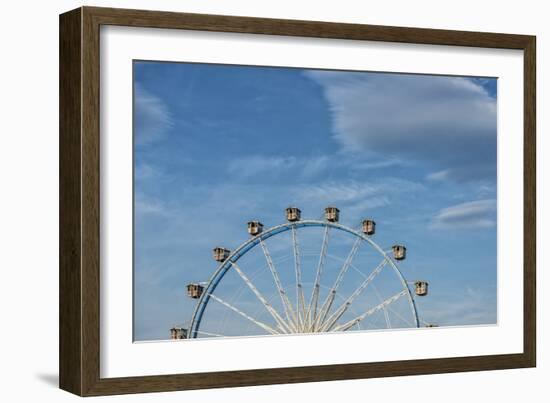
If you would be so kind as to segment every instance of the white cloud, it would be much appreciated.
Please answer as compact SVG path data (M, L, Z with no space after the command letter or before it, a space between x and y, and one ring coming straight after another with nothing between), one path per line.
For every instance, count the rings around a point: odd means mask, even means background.
M304 73L321 85L331 110L333 123L333 135L345 151L352 153L376 153L393 156L405 161L412 159L444 165L450 178L462 181L479 178L479 175L493 175L496 155L496 101L476 82L467 78L438 76L351 73L346 74L322 71Z
M365 184L354 181L349 181L345 182L327 182L316 185L312 185L298 189L299 195L297 198L305 202L317 201L332 204L330 203L348 202L366 198L370 196L375 196L378 192L378 186L371 184Z
M476 325L481 324L492 324L496 323L496 295L491 288L489 293L486 289L476 288L464 283L463 287L458 287L454 293L445 296L445 299L440 300L436 303L425 306L422 310L422 316L427 322L442 326ZM439 295L435 298L441 298Z
M153 165L145 163L135 164L134 175L136 180L145 180L158 178L161 174L158 169Z
M165 215L169 214L167 209L163 202L157 199L148 196L140 192L135 192L135 204L134 206L135 210L135 214L139 216L149 214Z
M330 157L324 155L307 158L298 158L294 156L276 156L252 155L252 156L236 158L230 161L227 169L229 173L242 179L247 179L255 176L266 175L275 176L292 172L295 178L309 179L317 176L329 168L331 163L340 163L332 161Z
M301 173L302 177L307 178L315 177L325 171L330 165L331 159L327 156L320 156L307 159L303 162L302 172Z
M164 102L158 97L152 94L140 85L136 83L135 88L134 109L135 139L136 145L143 145L152 143L162 138L165 134L174 125L172 116Z
M310 185L297 189L300 193L299 199L310 202L317 201L332 203L356 201L370 197L381 197L402 192L408 192L422 189L421 185L413 182L399 179L388 178L377 181L361 182L352 180L332 182L326 182L316 185Z
M487 199L463 203L442 209L433 218L431 224L431 228L437 229L462 228L484 228L493 227L495 224L496 200L492 199Z
M381 178L377 180L361 181L352 180L344 181L327 181L313 185L296 186L291 191L289 195L292 204L299 206L307 206L314 211L322 212L324 207L331 205L337 206L342 212L344 222L356 222L361 219L373 209L390 205L404 193L411 193L421 191L423 186L414 182L392 178Z
M297 163L297 158L290 156L271 156L251 155L253 156L237 158L231 160L228 166L228 172L233 175L243 178L247 178L258 175L280 172L282 170L288 170L294 168Z
M449 170L447 169L448 170L443 170L431 173L425 178L430 181L444 181L448 179L449 177Z
M406 166L411 164L410 161L406 161L393 157L392 158L382 159L375 159L371 161L354 162L351 166L352 169L361 170L368 170L379 169L397 166Z

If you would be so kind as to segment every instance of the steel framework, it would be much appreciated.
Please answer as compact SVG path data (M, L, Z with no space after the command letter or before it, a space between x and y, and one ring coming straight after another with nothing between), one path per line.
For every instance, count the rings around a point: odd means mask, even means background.
M407 298L411 310L413 327L419 327L419 320L415 300L408 283L392 257L367 235L337 222L314 220L302 220L278 225L265 230L247 240L236 249L220 264L207 283L193 313L190 325L189 338L197 338L200 334L213 335L212 333L201 331L200 326L206 307L211 300L216 301L262 329L269 334L279 334L347 331L367 317L382 309L389 326L388 309L392 311L391 304L403 297ZM236 272L261 303L274 321L275 325L265 323L255 318L214 294L221 280L231 268ZM337 324L353 302L372 282L385 266L391 267L401 283L402 290L345 323ZM237 263L241 257L258 245L260 245L280 298L284 312L279 313L262 294ZM363 242L367 242L383 259L346 300L330 314L336 295L346 273L352 265L353 259ZM302 281L302 272L297 229L306 227L320 227L324 229L322 245L316 270L312 293L308 303L306 303ZM325 263L331 230L342 231L357 237L334 282L323 302L319 303L321 280ZM295 301L293 305L289 296L282 284L265 240L287 231L291 231L295 274Z

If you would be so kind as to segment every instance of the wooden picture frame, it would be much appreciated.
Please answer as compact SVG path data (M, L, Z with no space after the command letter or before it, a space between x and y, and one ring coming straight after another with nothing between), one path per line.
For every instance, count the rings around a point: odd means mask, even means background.
M536 77L536 48L534 36L319 22L103 8L83 7L60 15L60 318L60 388L81 396L103 395L319 381L533 367L536 363L536 290L535 283L536 251L536 149L535 145ZM231 371L118 378L100 378L100 282L99 271L100 225L99 119L100 29L102 25L161 28L343 39L523 50L524 65L524 249L523 354L513 354L367 363Z

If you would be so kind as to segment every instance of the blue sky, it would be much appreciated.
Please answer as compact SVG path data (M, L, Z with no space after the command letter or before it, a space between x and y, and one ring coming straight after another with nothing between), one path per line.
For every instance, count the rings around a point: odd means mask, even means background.
M324 207L333 203L341 209L341 223L354 227L365 217L373 217L377 223L376 242L386 248L397 242L407 245L409 255L401 268L408 279L424 278L430 282L430 295L418 301L421 318L440 325L495 324L496 318L496 79L178 63L134 62L134 144L135 238L134 331L136 340L166 339L171 325L187 325L196 301L185 298L185 284L191 281L206 281L216 267L210 249L221 244L233 249L247 239L245 223L251 219L259 219L268 227L284 222L283 209L292 204L301 207L304 217L318 219ZM274 245L274 256L283 263L284 248ZM347 245L332 252L345 256ZM232 283L229 277L225 286L229 293Z

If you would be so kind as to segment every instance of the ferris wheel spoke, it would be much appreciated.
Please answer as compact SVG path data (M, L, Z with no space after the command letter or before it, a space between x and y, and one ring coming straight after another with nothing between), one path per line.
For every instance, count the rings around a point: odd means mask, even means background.
M266 244L260 239L260 244L269 268L275 283L276 287L281 298L282 305L283 305L286 317L288 322L293 324L293 329L297 329L297 318L291 303L282 285L278 272L274 266L273 261Z
M360 322L367 317L373 314L391 304L407 294L406 290L402 290L402 291L387 299L378 305L370 309L362 314L351 320L341 325L337 326L334 329L330 330L334 332L341 331L345 331L351 328Z
M263 329L272 334L280 334L280 332L274 329L270 326L254 318L227 302L218 297L213 294L209 294L210 297L216 301L230 309Z
M389 261L385 258L372 272L360 285L346 300L325 322L321 324L321 331L330 331L331 329L344 314L348 309L353 302L367 287L375 278L379 274L383 268Z
M264 306L269 313L270 313L277 323L279 328L285 333L289 332L292 333L297 331L292 325L292 323L287 323L278 313L244 273L236 263L232 262L230 263L235 270Z
M391 329L392 327L388 311L389 306L384 306L386 307L383 307L384 318L386 323L387 328ZM374 284L372 285L374 292L380 301L383 301L382 297L379 292L376 286Z
M395 310L390 306L387 306L386 308L389 312L390 310L392 314L398 317L398 318L409 326L413 327L416 325L409 320L403 317L400 313Z
M396 316L410 327L415 327L415 324L401 315L400 313L394 310L391 306L387 306L386 309ZM355 270L358 274L364 278L368 277L362 272L355 267L356 266L351 265L351 268ZM376 291L376 286L375 288L373 284L373 287ZM381 298L382 297L378 298L381 299Z
M313 289L308 308L307 319L307 323L308 331L315 331L315 324L317 317L318 300L320 291L320 284L323 270L325 263L328 247L330 226L326 226L324 232L319 261L317 266L315 280Z
M227 337L224 335L203 331L197 330L196 333L201 334L208 336L217 337Z
M351 265L354 258L357 253L360 246L362 242L362 238L357 238L354 243L346 259L339 272L337 277L324 302L321 308L315 325L318 326L325 321L326 317L330 311L331 308L337 293L337 291L343 281L345 275Z
M306 315L305 309L306 309L305 299L303 290L301 269L301 265L300 252L297 235L296 226L293 226L291 230L292 234L292 238L294 259L295 267L296 289L296 304L297 326L303 327Z

